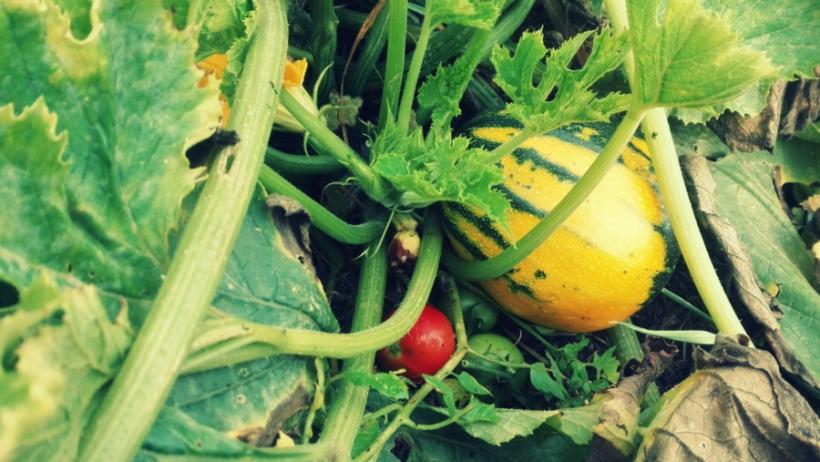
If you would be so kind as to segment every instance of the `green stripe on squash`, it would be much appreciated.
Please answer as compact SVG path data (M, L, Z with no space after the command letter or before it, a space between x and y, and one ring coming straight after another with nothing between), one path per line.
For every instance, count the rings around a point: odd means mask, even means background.
M607 328L635 313L665 284L679 256L671 229L659 198L645 141L634 137L622 154L622 161L614 165L590 196L549 239L508 273L498 278L482 282L483 287L502 307L519 316L541 325L573 332L588 332ZM461 206L444 205L446 229L457 253L464 259L482 259L495 255L525 234L558 203L590 165L613 130L609 124L571 125L531 139L501 161L505 181L499 188L511 201L508 219L511 236L496 224L489 222L481 211ZM467 132L478 145L491 148L513 137L520 129L517 123L503 116L493 115L472 123Z

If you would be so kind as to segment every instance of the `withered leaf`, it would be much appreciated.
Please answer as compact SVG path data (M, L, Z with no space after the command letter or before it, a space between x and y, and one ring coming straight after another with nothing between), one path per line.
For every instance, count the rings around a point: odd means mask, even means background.
M698 350L695 354L696 372L663 396L661 409L646 432L636 460L641 461L759 461L763 460L780 461L820 460L820 420L806 400L780 375L777 363L769 352L739 345L729 338L721 336L711 351Z

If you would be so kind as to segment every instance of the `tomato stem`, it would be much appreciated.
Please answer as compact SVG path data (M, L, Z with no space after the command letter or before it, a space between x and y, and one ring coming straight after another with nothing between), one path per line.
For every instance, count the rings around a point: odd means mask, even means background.
M152 307L112 385L86 429L80 445L78 461L111 461L132 460L160 411L177 376L197 327L212 299L220 281L252 196L275 113L278 90L281 86L288 39L285 7L283 1L258 1L258 23L237 89L235 109L229 123L229 128L237 131L244 142L224 149L213 166L190 220L185 228L167 274Z
M446 254L443 260L445 267L457 278L471 280L485 280L500 276L510 270L542 244L572 213L591 193L620 155L633 135L645 113L643 109L633 107L629 109L610 139L585 173L553 210L513 246L507 248L497 255L486 260L473 262L466 262L452 254Z
M453 355L434 376L442 380L448 376L461 362L468 350L468 341L462 313L459 293L455 281L450 277L446 277L447 297L446 309L450 316L454 326L457 347ZM392 420L371 445L354 459L355 462L364 462L374 459L397 430L403 425L415 425L409 417L416 408L435 388L428 382L421 386L418 390L397 413Z

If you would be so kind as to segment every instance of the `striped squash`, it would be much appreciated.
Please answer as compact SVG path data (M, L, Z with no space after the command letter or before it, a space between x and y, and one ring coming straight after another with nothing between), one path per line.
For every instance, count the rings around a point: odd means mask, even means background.
M504 308L521 317L542 325L571 332L588 332L607 328L615 321L625 320L650 299L665 283L679 256L672 233L659 198L645 140L633 138L619 160L587 199L547 241L505 275L482 283L486 291ZM447 204L444 208L447 234L457 253L464 259L484 259L497 254L527 233L563 198L593 161L614 128L607 123L569 126L531 139L502 160L504 183L498 187L512 203L508 218L511 235L478 211L458 204ZM512 120L497 115L475 122L467 132L476 143L490 150L518 133L520 127Z

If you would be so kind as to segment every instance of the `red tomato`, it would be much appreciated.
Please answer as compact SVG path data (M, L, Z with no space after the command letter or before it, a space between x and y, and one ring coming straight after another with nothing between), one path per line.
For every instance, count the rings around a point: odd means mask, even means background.
M422 382L422 374L433 375L449 360L455 350L455 337L452 325L448 318L440 311L428 303L417 321L411 329L399 342L379 351L377 356L380 366L386 370L406 369L404 376L416 382Z

